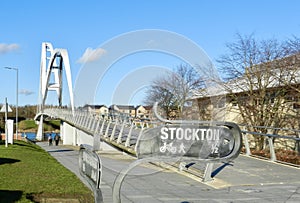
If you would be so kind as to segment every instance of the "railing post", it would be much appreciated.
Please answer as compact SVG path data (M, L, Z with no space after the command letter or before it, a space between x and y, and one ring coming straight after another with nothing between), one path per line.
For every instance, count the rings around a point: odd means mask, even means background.
M295 150L298 154L299 156L300 154L300 141L298 140L296 140L295 143ZM300 139L299 132L297 132L296 136L298 139L299 137Z
M98 124L100 126L100 123L101 123L100 132L97 125L97 133L99 133L99 135L102 135L103 127L104 127L104 122L106 121L104 119L99 119L99 123ZM102 122L102 123L101 123ZM98 131L99 131L99 132Z
M118 136L117 142L118 144L121 143L123 131L125 126L126 121L124 120L122 124L121 129Z
M108 137L108 133L110 126L110 125L112 121L113 120L109 119L106 129L104 136L104 137Z
M113 141L114 140L114 136L116 128L118 122L116 119L115 124L113 128L112 133L110 137L110 141Z
M251 151L250 150L248 138L247 133L243 133L244 144L245 144L246 155L249 156L251 155Z
M91 131L92 130L93 118L91 115L88 115L88 121L89 121L87 125L88 132L89 131Z
M80 117L78 112L76 110L75 115L75 125L78 125L79 123Z
M80 111L80 122L79 126L83 127L84 122L84 118L85 118L82 111L81 113Z
M93 116L89 115L89 119L88 130L91 130L89 131L93 132L94 123L95 119Z
M97 134L99 134L98 131L100 124L101 120L100 122L100 118L97 123L96 121L96 127L92 128L94 129L94 133Z
M82 126L85 130L86 128L86 126L88 122L88 118L85 114L83 117L84 117L84 121Z
M203 182L211 181L212 179L211 175L212 173L214 164L212 163L207 163L206 166L204 173L203 180Z
M80 127L83 127L85 122L85 119L84 112L81 112L80 115L81 119L80 123Z
M138 139L140 138L144 130L144 128L141 128L140 133L139 131ZM135 151L137 151L137 143L135 146ZM139 140L136 141L138 142Z
M76 115L75 117L76 113L77 112L74 112L74 116L71 111L68 111L69 115L72 119L73 124L75 124L76 120Z
M132 132L134 125L133 121L132 123L128 134L125 144L125 147L129 147L130 145L130 141Z
M97 133L99 132L97 132L98 130L98 125L100 125L100 120L101 119L97 120L96 117L93 118L92 130Z
M96 128L94 131L94 135L92 136L94 136L93 145L93 149L96 150L100 150L100 135L101 134L97 133L100 123L100 120L98 120Z
M269 136L268 139L270 151L270 160L272 161L276 161L276 156L275 152L274 145L272 137Z
M90 118L87 112L85 113L86 115L85 116L86 120L84 121L86 121L84 125L84 128L87 129L88 129Z
M98 120L96 119L94 119L98 121L95 123L97 123L94 129L95 129L95 132L99 134L101 137L100 129L101 131L102 122L101 124L102 120L103 119L98 118Z

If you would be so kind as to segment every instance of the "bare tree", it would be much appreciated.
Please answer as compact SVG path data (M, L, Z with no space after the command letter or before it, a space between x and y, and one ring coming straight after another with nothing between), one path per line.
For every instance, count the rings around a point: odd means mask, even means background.
M293 38L287 40L285 43L284 47L287 55L298 54L300 53L300 38L295 36L293 36Z
M160 106L162 106L167 117L169 120L169 115L171 111L171 108L174 104L174 95L171 91L167 89L166 84L165 78L161 77L159 77L152 82L151 86L147 89L146 94L147 95L145 99L144 98L144 103L151 106L152 105L156 102L160 102Z
M282 43L275 39L257 41L253 35L245 36L238 34L236 42L227 44L229 52L221 57L217 62L219 63L225 80L224 87L229 94L227 96L233 105L231 109L239 112L242 122L250 126L273 126L278 128L285 127L289 124L291 115L296 115L295 110L293 105L289 105L289 98L296 98L299 91L299 86L300 82L299 77L299 55L293 55L299 53L299 39L295 38ZM259 137L257 148L263 148L263 138ZM257 129L252 128L248 130L256 131Z
M193 67L186 64L180 64L174 71L167 75L160 77L153 81L151 86L148 89L146 93L146 97L144 101L145 104L150 105L158 101L163 108L169 120L172 116L173 118L180 117L182 113L184 105L187 99L191 94L192 90L196 90L203 86L203 81Z

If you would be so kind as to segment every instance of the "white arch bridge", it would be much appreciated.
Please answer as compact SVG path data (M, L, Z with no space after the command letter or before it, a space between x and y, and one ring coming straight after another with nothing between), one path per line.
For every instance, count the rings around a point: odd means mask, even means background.
M43 129L43 123L46 118L61 120L60 133L63 144L68 145L88 145L93 146L93 151L100 150L101 143L105 142L121 150L141 158L154 155L159 158L177 159L178 153L185 153L185 146L181 143L175 143L171 140L160 140L158 133L155 130L160 130L159 126L157 127L155 123L143 122L136 122L123 115L111 118L103 118L82 109L75 109L74 104L73 87L71 77L71 72L67 50L63 49L54 49L51 43L42 43L40 73L39 106L37 114L34 119L39 122L39 126L37 136L37 140L42 140L44 136ZM209 158L214 161L226 160L227 161L237 156L240 149L242 140L240 134L239 128L236 126L233 134L237 135L237 141L235 142L232 137L223 138L222 142L227 150L222 159L218 157L220 153L216 156ZM198 161L199 148L205 145L202 156L200 161L208 162L206 156L219 150L214 146L215 150L211 150L211 143L204 142L199 146L191 146L191 143L184 143L190 145L186 148L192 151L187 151L187 160L191 155L195 161ZM70 107L67 109L62 107L63 72L65 70L70 99ZM46 100L49 91L55 91L58 99L58 108L46 109ZM148 139L141 139L144 130L150 126L154 129L152 134L156 135ZM218 128L218 130L223 130L226 128L229 134L232 126L227 129L228 126L224 128L218 127L225 123L215 123L214 128ZM199 127L199 121L194 121L189 123L194 129ZM156 114L160 122L165 124L169 122L160 117ZM207 130L207 126L202 126L203 130ZM200 124L209 125L208 121ZM171 144L178 144L177 148ZM179 123L172 123L175 125L179 125ZM209 170L207 174L212 174ZM191 128L189 134L191 137ZM196 149L197 153L193 153ZM234 154L233 156L228 154Z
M39 105L38 112L35 119L39 124L37 136L37 140L43 140L43 120L47 117L61 119L61 135L63 144L74 145L89 144L93 146L97 144L101 140L128 152L132 154L136 154L136 144L139 137L147 127L155 127L157 123L141 122L135 122L125 118L124 116L114 117L114 119L109 119L95 116L95 115L89 112L74 108L74 103L73 88L71 76L71 71L67 49L54 49L51 43L43 41L41 51L40 77L39 100ZM267 128L270 133L262 134L251 132L244 130L243 135L244 145L247 155L251 155L250 149L251 141L248 141L248 135L259 136L264 136L265 140L269 143L270 152L272 161L276 161L276 156L274 148L274 140L284 139L295 145L295 150L299 152L299 137L300 131L298 130L280 129L283 130L287 130L291 133L295 134L295 136L285 136L272 134L273 129L262 126L257 126L257 129L263 128ZM62 108L63 72L65 72L70 100L70 106L68 109ZM45 107L47 96L49 91L55 91L57 95L58 103L59 108L47 109ZM160 124L164 125L171 122L160 117L158 120L162 121ZM191 121L190 124L193 122L199 125L199 121ZM96 149L101 147L99 146L95 146Z
M57 119L61 121L61 125L60 132L63 144L70 145L74 145L88 144L93 146L99 142L106 142L116 147L132 154L136 154L135 149L135 145L137 141L140 134L147 128L154 125L153 123L138 121L131 121L127 118L123 116L118 117L110 118L98 116L90 112L82 110L75 110L64 108L48 108L41 112L36 115L35 120L40 120L41 116L44 119ZM101 145L97 147L100 149Z
M73 90L69 60L67 51L64 49L54 49L50 43L42 43L42 48L40 74L40 98L38 112L35 118L39 123L39 127L37 135L37 140L42 140L44 136L43 129L43 121L48 118L53 119L58 119L61 121L60 130L61 137L63 144L78 146L85 144L92 145L94 150L100 150L103 142L115 147L120 150L131 154L135 156L146 155L157 153L159 158L161 147L167 147L171 154L176 154L172 149L171 142L167 142L157 141L155 136L152 140L143 140L143 149L138 149L137 143L141 144L140 140L147 128L152 129L161 126L166 126L171 122L158 116L159 123L144 122L132 120L125 116L120 115L116 117L101 117L85 110L74 107ZM219 162L223 161L227 162L236 157L244 144L246 155L251 155L250 149L251 141L246 137L250 134L257 136L264 136L269 146L272 161L276 161L276 156L274 148L274 138L282 139L286 139L295 144L296 148L299 152L299 137L288 137L270 134L254 134L253 132L241 131L238 126L226 123L193 121L184 121L187 126L193 126L189 130L190 134L192 129L207 130L209 125L214 129L223 131L226 136L217 139L218 146L224 150L223 152L216 148L212 142L206 145L206 142L202 142L200 148L205 152L199 155L199 149L198 152L199 157L193 157L195 161L201 161L205 163ZM70 99L70 108L62 108L62 74L65 70ZM50 91L55 91L58 99L58 108L46 108L47 93ZM207 164L203 179L208 181L211 177L212 169L212 165ZM162 145L155 148L147 147L155 145L154 140ZM180 150L184 152L184 148L179 146L183 146L182 143L177 143ZM196 150L198 146L193 143L189 147ZM180 121L170 124L179 126ZM187 152L188 156L193 156L193 152ZM159 133L151 131L157 136ZM295 132L296 136L300 132ZM163 133L167 136L166 132Z

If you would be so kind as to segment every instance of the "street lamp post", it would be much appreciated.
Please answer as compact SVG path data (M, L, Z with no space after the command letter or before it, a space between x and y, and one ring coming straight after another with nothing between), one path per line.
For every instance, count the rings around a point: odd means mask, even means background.
M18 68L10 67L4 67L4 68L12 70L15 70L16 72L16 139L18 139Z

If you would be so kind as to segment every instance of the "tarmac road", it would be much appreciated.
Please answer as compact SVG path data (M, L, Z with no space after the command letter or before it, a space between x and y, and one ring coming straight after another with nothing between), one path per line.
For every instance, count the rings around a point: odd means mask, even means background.
M163 202L169 203L182 202L207 202L211 203L218 202L252 202L280 203L284 202L293 203L300 202L300 169L267 161L241 155L234 161L233 166L228 166L217 175L214 180L205 183L201 182L201 179L173 168L169 169L164 169L152 164L144 164L134 168L124 180L121 189L121 198L122 202L148 203ZM125 168L131 163L136 160L135 158L109 147L105 148L99 152L102 164L102 172L101 189L103 197L105 203L113 202L112 191L115 179L119 175L121 170ZM88 187L87 181L79 174L78 157L78 147L58 145L60 146L48 146L47 142L36 143L47 151L63 165L78 176Z

